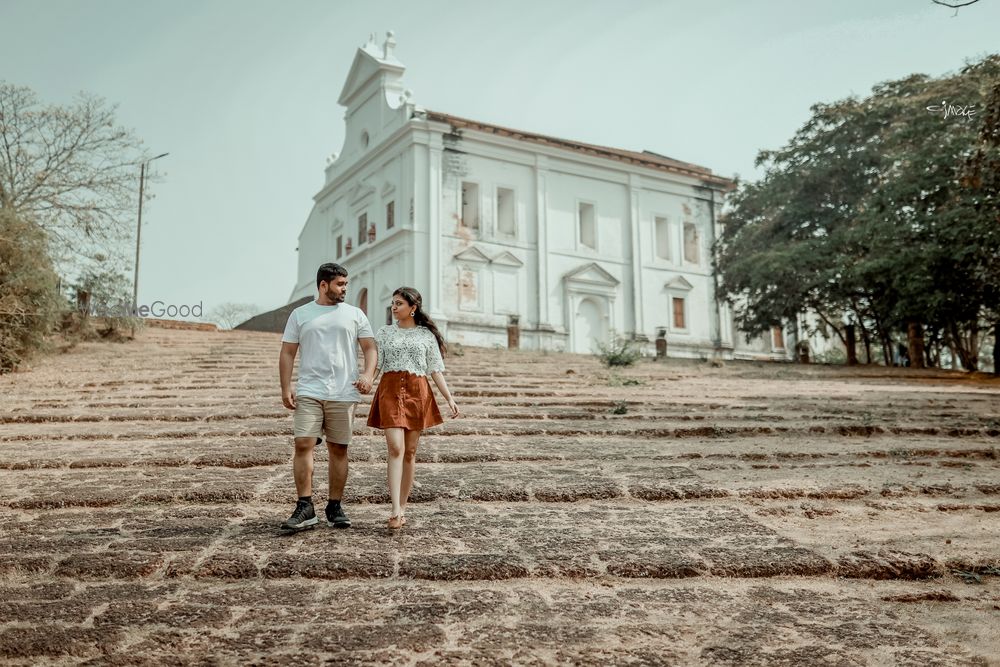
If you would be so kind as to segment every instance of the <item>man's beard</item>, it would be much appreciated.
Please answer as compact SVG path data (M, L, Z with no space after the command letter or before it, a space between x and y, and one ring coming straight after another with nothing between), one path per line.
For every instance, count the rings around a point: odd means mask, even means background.
M328 300L335 304L341 303L345 301L346 295L345 291L339 294L329 289L326 293Z

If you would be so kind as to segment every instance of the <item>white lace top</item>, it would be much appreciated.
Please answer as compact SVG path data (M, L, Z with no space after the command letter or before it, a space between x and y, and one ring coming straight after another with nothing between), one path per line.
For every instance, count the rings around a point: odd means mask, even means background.
M403 329L394 324L383 326L376 332L375 337L378 348L378 366L384 372L403 371L420 376L426 376L445 369L436 338L430 330L421 326Z

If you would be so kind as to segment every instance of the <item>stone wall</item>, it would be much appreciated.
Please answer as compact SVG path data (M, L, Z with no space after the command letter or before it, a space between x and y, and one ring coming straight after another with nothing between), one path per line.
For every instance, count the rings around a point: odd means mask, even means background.
M299 306L311 301L315 297L307 296L299 299L279 308L258 315L234 327L234 329L241 330L283 333L288 317L293 310Z

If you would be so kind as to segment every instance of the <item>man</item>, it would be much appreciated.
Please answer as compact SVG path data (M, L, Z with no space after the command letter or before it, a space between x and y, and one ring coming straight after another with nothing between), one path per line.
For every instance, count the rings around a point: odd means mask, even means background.
M315 526L318 522L312 502L313 451L322 434L326 436L329 455L329 498L325 513L329 525L340 529L352 525L340 505L348 471L348 446L351 440L355 405L360 399L359 393L370 392L377 361L377 350L370 324L363 311L344 302L348 284L348 272L339 264L327 263L320 266L317 273L318 299L295 309L289 316L283 336L279 362L279 372L283 405L294 412L294 444L293 472L298 498L294 514L281 525L284 530L296 531ZM301 347L301 353L297 385L292 389L291 378L295 356ZM364 355L364 371L358 376L357 350L359 343Z

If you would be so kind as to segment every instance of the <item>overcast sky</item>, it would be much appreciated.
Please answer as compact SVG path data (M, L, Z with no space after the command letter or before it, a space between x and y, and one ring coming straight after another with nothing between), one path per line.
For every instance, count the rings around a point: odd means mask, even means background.
M343 143L343 110L336 101L356 51L372 32L396 31L396 56L408 67L404 79L418 106L537 133L634 150L646 149L705 166L722 175L753 178L757 150L781 146L808 117L811 104L867 93L875 83L920 72L936 76L959 69L965 61L1000 50L1000 1L986 0L956 11L921 0L754 1L590 0L343 2L307 0L264 2L252 0L0 0L0 79L33 88L47 102L68 103L79 90L95 93L118 105L118 119L143 139L150 154L171 153L156 163L161 179L144 214L139 303L203 304L206 312L221 302L254 303L263 311L286 303L296 279L296 240L323 179L324 160Z

